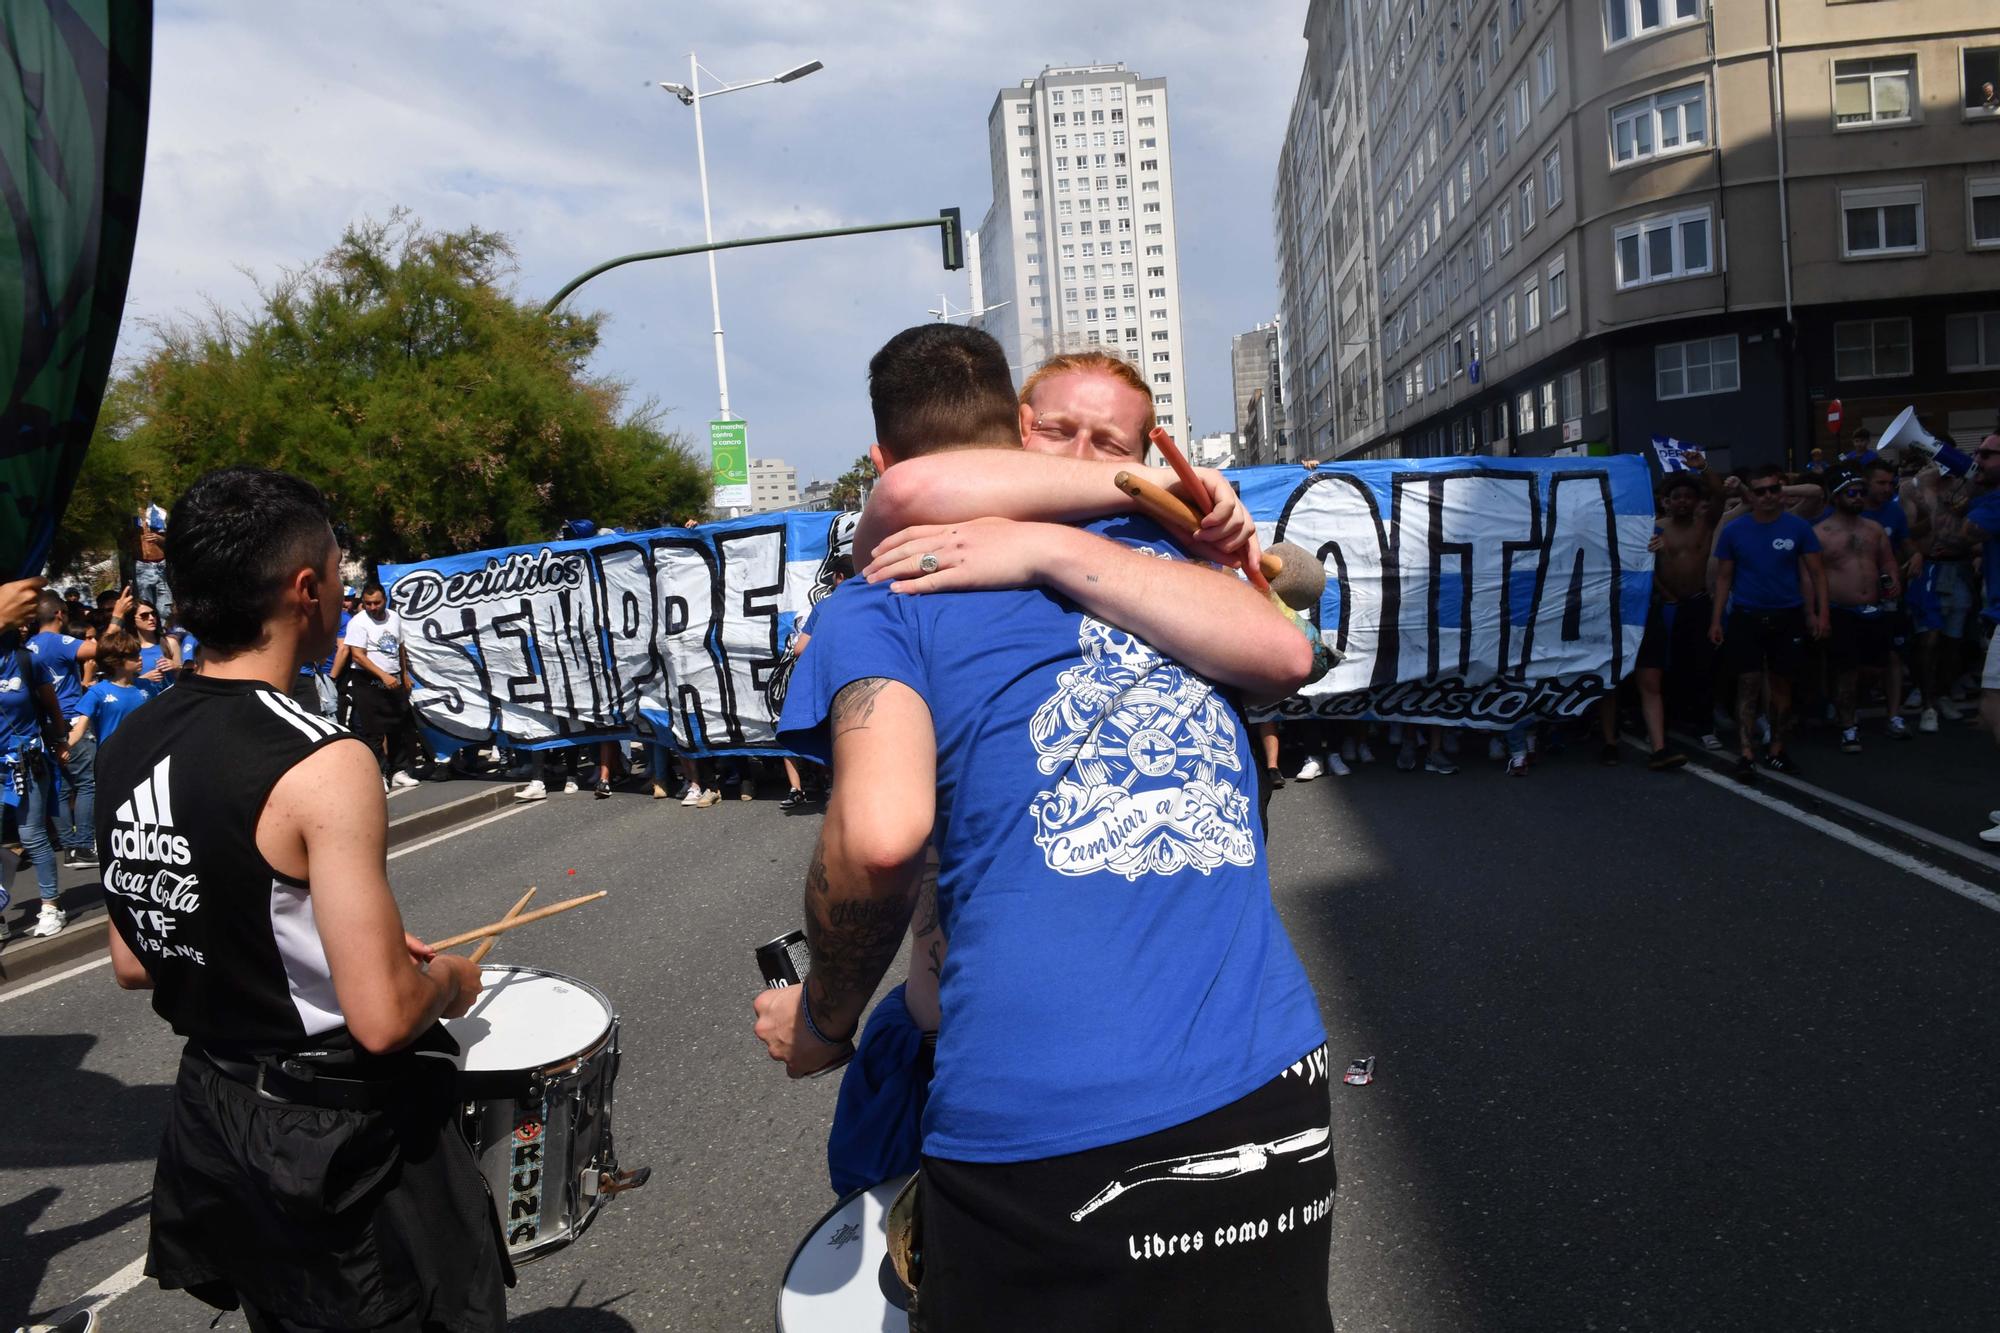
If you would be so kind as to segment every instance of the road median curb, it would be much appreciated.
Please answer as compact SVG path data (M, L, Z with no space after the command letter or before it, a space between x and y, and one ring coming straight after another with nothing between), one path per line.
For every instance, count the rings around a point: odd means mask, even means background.
M105 949L105 913L100 901L73 913L62 932L47 938L20 937L0 946L0 986L9 986L100 955ZM387 845L390 851L480 819L514 804L512 785L503 784L389 821Z

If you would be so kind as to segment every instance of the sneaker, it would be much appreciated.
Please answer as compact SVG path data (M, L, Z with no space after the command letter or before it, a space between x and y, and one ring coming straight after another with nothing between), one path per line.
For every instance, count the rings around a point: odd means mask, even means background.
M1718 734L1712 731L1703 734L1700 738L1700 744L1704 750L1712 752L1721 752L1724 748L1723 742Z
M66 914L55 903L43 901L36 923L29 933L32 937L41 938L51 937L61 932L67 920Z
M1408 772L1415 771L1418 765L1416 749L1413 743L1406 743L1399 747L1395 762L1397 770Z
M696 800L692 803L695 808L708 808L719 804L721 797L720 789L708 789L699 793Z
M419 780L406 770L397 770L389 780L391 786L397 788L411 788L419 785Z
M1767 754L1764 762L1766 767L1775 772L1796 776L1799 770L1797 765L1786 751L1774 751Z
M1294 780L1303 782L1313 780L1322 775L1325 771L1316 757L1309 757L1296 773Z
M534 779L515 791L514 800L525 802L531 802L545 800L548 794L545 783L540 779Z
M577 781L573 778L569 778L564 781L563 794L575 794L580 791L580 787Z
M1347 777L1351 775L1351 768L1339 754L1329 754L1326 770L1330 775L1338 777Z
M697 784L689 783L679 803L685 808L693 808L701 805L704 792Z
M786 812L802 808L807 804L807 798L803 790L795 787L790 789L787 794L777 805L780 810Z
M659 800L669 799L670 793L666 786L656 779L650 786L652 799Z
M1915 711L1922 706L1922 694L1921 689L1913 687L1909 691L1903 703L1901 712Z
M1285 785L1286 781L1281 771L1274 766L1266 770L1268 786L1273 790L1280 789Z
M1362 741L1358 744L1357 751L1359 762L1371 764L1376 762L1376 756L1367 741Z
M1684 754L1665 748L1651 752L1648 761L1648 767L1651 771L1660 772L1670 771L1684 766L1687 762L1687 758Z
M741 780L739 787L739 800L746 802L755 800L755 780L747 776Z
M1598 761L1603 766L1617 766L1621 759L1618 743L1610 742L1602 745L1599 752Z
M1847 727L1842 730L1839 744L1839 748L1842 753L1860 753L1862 750L1857 727Z
M1936 734L1939 729L1939 713L1936 707L1926 707L1921 710L1917 727L1918 731L1925 734Z
M594 799L601 800L610 798L612 794L611 784L606 780L601 779L595 784L594 793Z
M1424 769L1428 772L1443 775L1455 774L1459 769L1447 754L1440 749L1431 752L1425 762Z
M1891 738L1899 740L1908 740L1912 738L1914 733L1910 730L1905 719L1898 715L1888 718L1887 730Z
M1739 754L1732 771L1732 775L1736 780L1745 784L1754 784L1759 778L1755 759L1749 754Z
M1947 696L1938 698L1936 711L1946 720L1957 722L1963 720L1965 715L1963 708Z
M99 863L93 850L79 847L64 850L63 864L66 868L77 869L95 868Z
M1528 757L1525 752L1512 755L1507 758L1505 773L1509 777L1524 778L1529 775L1529 768Z
M1994 826L1982 831L1978 836L1983 841L1991 843L2000 843L2000 822L1996 822Z

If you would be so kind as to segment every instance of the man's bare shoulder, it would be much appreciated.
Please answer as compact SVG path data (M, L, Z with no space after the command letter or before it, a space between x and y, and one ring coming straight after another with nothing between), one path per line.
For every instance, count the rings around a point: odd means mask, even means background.
M352 736L343 736L311 752L278 779L266 804L266 814L297 815L316 809L346 818L385 809L378 759L365 743Z

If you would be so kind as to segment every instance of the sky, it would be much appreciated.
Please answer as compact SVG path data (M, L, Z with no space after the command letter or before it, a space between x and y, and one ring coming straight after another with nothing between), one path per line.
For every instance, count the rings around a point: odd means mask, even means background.
M432 229L475 225L507 235L518 254L515 295L539 303L581 270L625 252L699 243L703 230L692 112L653 84L688 81L688 52L725 83L764 77L817 58L826 68L793 84L747 89L702 103L716 239L921 217L957 205L972 231L992 200L985 120L997 92L1052 65L1110 62L1169 81L1187 398L1196 435L1231 428L1230 336L1270 319L1277 303L1270 198L1286 118L1303 62L1305 0L1241 0L1100 11L1044 0L942 6L925 0L761 0L758 4L623 0L348 0L336 5L290 0L163 2L158 12L147 172L120 359L144 355L153 327L209 308L248 309L264 284L328 251L349 223L404 207ZM926 230L790 244L717 256L732 413L749 421L750 454L794 463L801 482L838 476L872 441L864 372L872 350L948 298L957 310L969 304L968 273L943 271L937 232ZM654 399L703 455L717 400L706 264L691 257L627 266L595 280L571 299L608 317L591 371L627 384L631 403Z

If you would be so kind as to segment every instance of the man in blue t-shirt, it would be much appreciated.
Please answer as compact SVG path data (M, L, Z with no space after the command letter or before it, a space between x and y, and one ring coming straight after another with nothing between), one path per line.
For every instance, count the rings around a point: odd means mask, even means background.
M1983 438L1974 453L1974 483L1979 489L1970 499L1965 510L1965 533L1982 543L1983 589L1981 620L1990 634L1981 681L1981 722L1996 742L2000 742L2000 629L2000 556L2000 431ZM2000 844L2000 808L1990 813L1994 825L1979 835L1983 841Z
M1806 639L1823 639L1829 630L1827 593L1817 536L1809 522L1784 510L1785 475L1775 464L1754 468L1749 479L1750 512L1728 523L1717 537L1715 607L1710 629L1711 642L1721 647L1738 681L1736 708L1740 754L1734 776L1745 782L1754 781L1760 674L1768 683L1771 738L1764 763L1776 772L1795 773L1798 768L1785 749L1794 679L1806 669Z
M937 902L952 947L944 958L936 1071L924 1120L922 1308L935 1326L957 1329L1222 1327L1331 1328L1325 1299L1332 1172L1323 1031L1310 987L1270 902L1246 727L1236 706L1204 677L1200 649L1177 662L1147 642L1179 605L1258 597L1237 579L1187 563L1152 525L1116 519L1094 532L984 521L905 532L913 547L827 599L788 694L780 731L792 747L832 758L837 780L806 890L813 967L804 986L760 995L758 1033L796 1076L834 1059L899 946L933 830L941 862ZM929 324L893 338L870 365L881 464L894 464L944 442L1018 448L1018 419L1003 352L984 333ZM1289 693L1310 672L1310 645L1266 606L1265 694ZM1131 624L1122 629L1081 611L1067 588L1128 589ZM883 580L963 570L955 596L904 596ZM1268 1222L1250 1245L1242 1221Z
M64 865L72 868L96 866L94 811L96 742L87 735L59 759L61 783L52 812ZM81 678L84 663L95 661L96 643L62 633L65 611L62 597L45 590L38 601L38 631L28 640L27 647L47 675L66 723L77 714L84 691Z

